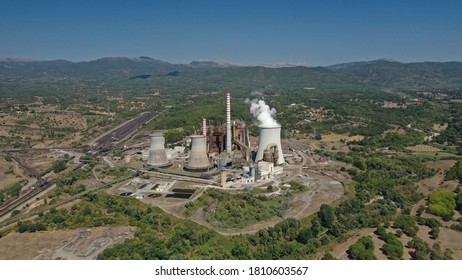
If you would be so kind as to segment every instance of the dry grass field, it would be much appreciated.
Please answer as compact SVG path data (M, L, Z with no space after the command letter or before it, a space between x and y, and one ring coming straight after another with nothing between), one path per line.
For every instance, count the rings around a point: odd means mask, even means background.
M365 137L361 135L359 135L349 136L345 134L332 134L334 133L330 134L322 135L322 137L321 141L326 142L341 142L339 141L343 139L346 141L344 142L353 141L359 141L363 139Z
M441 149L427 145L418 145L414 146L406 147L407 150L414 152L438 152L442 151Z
M0 156L0 190L2 190L14 184L23 180L28 179L28 177L21 168L20 168L13 162L8 161L2 156Z

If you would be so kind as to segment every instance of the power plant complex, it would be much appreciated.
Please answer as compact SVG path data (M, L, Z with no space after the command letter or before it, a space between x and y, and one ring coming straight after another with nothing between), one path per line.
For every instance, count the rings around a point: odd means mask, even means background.
M250 137L245 123L239 120L231 120L231 94L226 93L226 120L225 127L218 125L207 125L207 119L202 117L202 126L199 134L190 136L189 152L184 152L189 149L180 146L167 150L165 146L165 139L163 134L150 135L150 144L147 154L146 168L149 170L185 176L208 178L218 175L221 187L237 187L254 183L259 180L269 179L283 171L282 167L285 163L281 143L281 126L275 121L269 108L262 100L260 105L252 104L251 110L255 117L260 121L259 130L258 149L252 149L250 142ZM270 118L268 123L265 118Z

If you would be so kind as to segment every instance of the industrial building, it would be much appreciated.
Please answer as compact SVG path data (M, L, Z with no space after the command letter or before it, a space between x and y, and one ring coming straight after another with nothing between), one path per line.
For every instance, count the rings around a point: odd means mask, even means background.
M200 176L217 176L223 187L238 187L242 185L248 185L263 180L270 180L276 175L281 174L285 163L280 139L281 129L280 125L269 126L259 125L259 134L258 147L251 147L249 134L245 123L239 119L231 120L231 95L226 93L226 124L208 124L206 118L202 118L202 126L199 135L190 135L190 143L189 152L185 152L185 147L177 146L175 148L166 150L165 145L165 139L163 135L150 135L150 148L142 153L147 162L146 166L149 170L162 168L163 172L195 177Z
M167 159L167 155L165 149L165 139L163 135L162 134L160 135L150 135L150 143L149 154L147 164L154 167L163 168L168 167L172 165L171 162Z

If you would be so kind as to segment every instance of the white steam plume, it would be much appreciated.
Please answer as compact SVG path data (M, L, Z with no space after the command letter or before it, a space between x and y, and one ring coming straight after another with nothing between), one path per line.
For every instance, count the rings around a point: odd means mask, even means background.
M255 99L251 101L250 100L251 107L250 105L250 110L252 114L259 122L259 126L268 127L275 127L280 126L276 120L275 119L276 111L274 108L270 108L265 102L264 100L259 100Z

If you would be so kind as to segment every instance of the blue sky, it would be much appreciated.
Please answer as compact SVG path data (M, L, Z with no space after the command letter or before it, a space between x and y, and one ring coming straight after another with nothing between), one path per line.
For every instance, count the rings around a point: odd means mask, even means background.
M275 63L300 63L310 65L327 65L345 62L390 58L404 62L425 61L462 61L462 0L421 1L401 0L375 1L371 0L279 1L203 1L199 0L149 1L134 0L130 1L112 1L1 0L0 5L0 57L23 57L35 59L65 59L73 61L91 60L107 56L119 56L136 57L144 55L174 63L188 63L194 60L212 60L248 64Z

